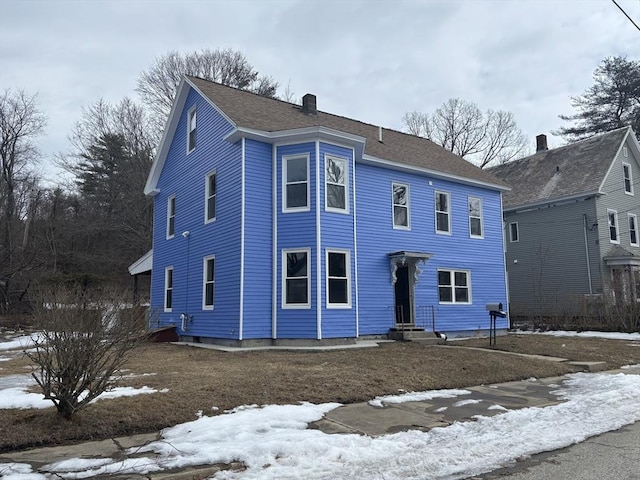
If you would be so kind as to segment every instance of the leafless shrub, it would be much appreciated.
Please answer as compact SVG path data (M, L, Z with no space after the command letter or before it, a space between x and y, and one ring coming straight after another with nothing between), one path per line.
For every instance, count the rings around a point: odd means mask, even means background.
M99 395L113 387L119 376L120 369L128 357L146 338L145 310L138 308L133 308L124 301L125 295L102 291L99 295L90 295L81 288L57 288L40 291L34 314L35 323L38 333L33 335L34 348L24 353L38 366L32 375L42 390L45 398L53 402L59 414L69 420L75 412L84 408Z

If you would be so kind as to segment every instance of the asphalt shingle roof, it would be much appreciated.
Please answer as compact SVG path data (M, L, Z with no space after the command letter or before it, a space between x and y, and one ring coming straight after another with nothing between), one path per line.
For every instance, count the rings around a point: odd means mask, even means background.
M237 126L271 132L320 126L367 138L364 153L374 157L416 167L423 168L504 188L506 184L487 171L482 170L440 146L424 138L388 129L383 129L383 142L378 141L379 127L351 119L319 111L315 114L308 114L302 111L301 107L287 102L262 96L195 77L187 78L194 85L229 117Z
M618 150L630 127L625 127L603 134L597 135L562 147L538 152L534 155L488 169L490 172L511 186L512 190L503 194L503 207L507 208L543 202L598 191Z

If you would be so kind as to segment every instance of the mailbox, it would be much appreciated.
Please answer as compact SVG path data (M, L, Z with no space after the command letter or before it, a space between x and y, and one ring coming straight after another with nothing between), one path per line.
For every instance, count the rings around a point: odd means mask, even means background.
M486 310L489 311L491 316L498 316L502 318L504 318L508 315L506 313L503 309L503 304L501 303L489 303L487 304L486 305Z

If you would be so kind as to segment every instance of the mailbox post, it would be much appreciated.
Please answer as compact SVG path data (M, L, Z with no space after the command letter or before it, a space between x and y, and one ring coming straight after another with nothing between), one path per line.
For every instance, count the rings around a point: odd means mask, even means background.
M487 303L486 306L486 310L489 311L490 317L490 346L496 344L496 339L497 335L496 330L496 317L506 318L506 313L503 309L503 303Z

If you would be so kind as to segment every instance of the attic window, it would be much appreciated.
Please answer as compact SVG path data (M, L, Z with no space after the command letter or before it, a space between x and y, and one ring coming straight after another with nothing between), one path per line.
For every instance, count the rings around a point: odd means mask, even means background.
M623 157L628 157L628 148L625 146L624 145L622 150L623 154Z
M617 211L613 210L607 210L608 222L609 233L610 239L610 243L620 244L618 233L618 216Z
M632 174L631 165L627 163L622 163L623 173L624 190L626 194L633 195L633 187Z
M189 153L195 149L196 145L196 107L189 110L187 119L188 123L187 128L187 136L188 134L187 143L187 153Z

